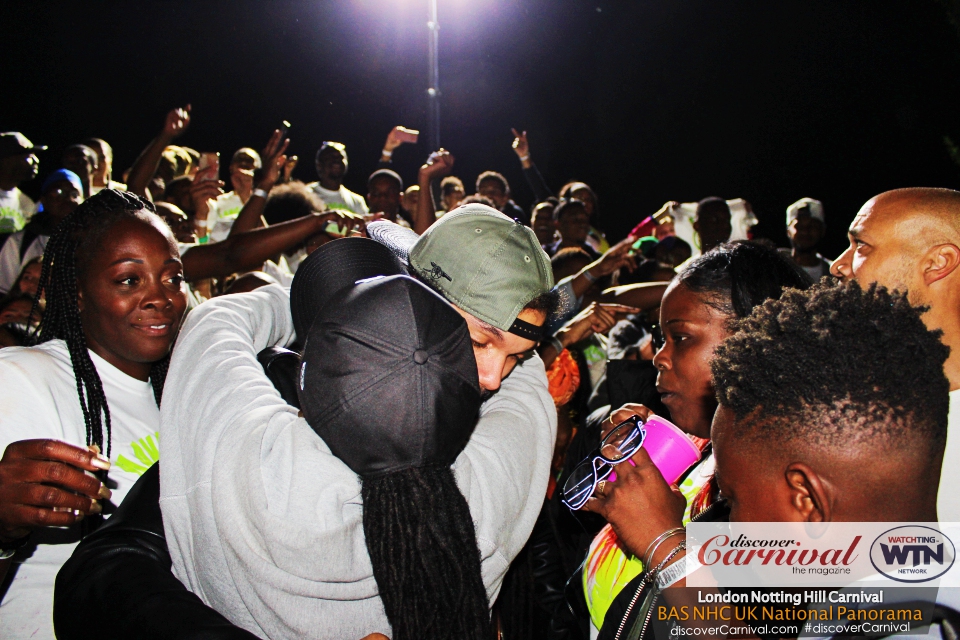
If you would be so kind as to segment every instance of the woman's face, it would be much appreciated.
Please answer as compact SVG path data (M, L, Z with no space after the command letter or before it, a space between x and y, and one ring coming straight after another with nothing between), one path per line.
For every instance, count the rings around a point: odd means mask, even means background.
M169 229L159 218L150 222L130 218L119 221L107 231L99 246L89 257L78 277L80 314L86 340L90 349L128 375L143 380L148 380L151 364L161 359L170 351L186 307L186 297L178 249Z
M655 355L653 361L658 370L657 389L664 404L668 407L673 422L684 431L701 438L709 438L711 424L717 405L711 378L710 364L715 350L730 334L727 327L731 318L705 303L682 283L673 283L667 290L663 299L660 314L661 331L664 337L664 345Z
M34 262L27 266L24 270L21 276L18 284L20 292L30 294L32 297L36 295L38 288L41 266L40 262Z

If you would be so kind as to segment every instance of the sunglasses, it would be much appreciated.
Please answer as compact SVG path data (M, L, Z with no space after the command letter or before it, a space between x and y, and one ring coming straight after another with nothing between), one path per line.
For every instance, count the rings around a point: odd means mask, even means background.
M629 459L642 445L646 436L646 431L638 415L634 416L619 424L604 438L599 447L576 466L564 485L560 501L571 510L580 510L594 493L598 483L611 475L615 466Z

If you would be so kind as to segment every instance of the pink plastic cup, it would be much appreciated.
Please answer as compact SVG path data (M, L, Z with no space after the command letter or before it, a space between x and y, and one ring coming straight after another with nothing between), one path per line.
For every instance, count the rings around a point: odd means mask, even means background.
M673 484L693 465L701 459L701 451L685 433L672 423L658 416L652 416L643 424L647 434L642 445L668 484ZM610 477L610 481L616 481L615 471ZM633 464L631 459L628 463Z

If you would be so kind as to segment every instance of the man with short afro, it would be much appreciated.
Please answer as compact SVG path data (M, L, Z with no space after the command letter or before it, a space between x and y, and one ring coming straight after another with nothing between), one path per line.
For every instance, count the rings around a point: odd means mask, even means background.
M947 431L949 383L942 368L950 350L940 341L940 332L927 329L920 317L924 309L911 306L905 295L874 284L865 289L853 281L836 285L824 283L805 291L787 291L781 299L767 302L737 324L738 332L718 348L711 365L720 404L711 429L721 493L729 500L733 521L937 521L937 488Z

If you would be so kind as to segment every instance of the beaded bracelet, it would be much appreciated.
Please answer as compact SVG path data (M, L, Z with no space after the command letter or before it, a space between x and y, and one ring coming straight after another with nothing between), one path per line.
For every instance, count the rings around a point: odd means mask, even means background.
M661 534L650 544L645 552L641 557L643 566L648 567L659 546L667 539L674 536L685 532L684 527L677 527L666 531Z

